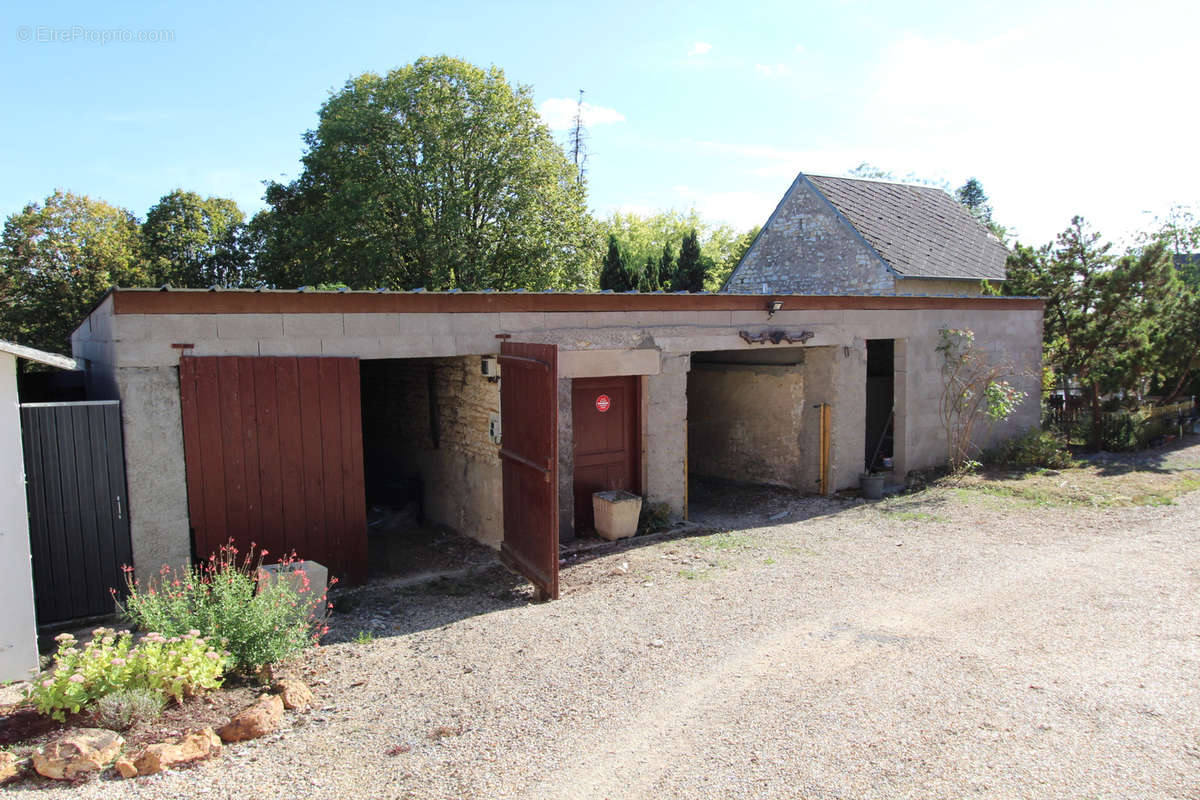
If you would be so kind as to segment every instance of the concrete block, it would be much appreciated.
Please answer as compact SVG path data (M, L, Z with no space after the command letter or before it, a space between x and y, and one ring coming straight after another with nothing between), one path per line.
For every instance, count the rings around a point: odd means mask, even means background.
M541 312L529 312L525 313L499 313L499 329L504 332L517 333L523 331L541 331L547 328L546 314Z
M283 315L283 332L285 337L297 337L320 338L340 336L345 335L344 320L345 315L336 313L308 313L304 314L289 314Z
M343 315L344 335L348 337L378 337L398 335L401 330L399 322L401 315L382 313L348 313Z
M153 367L177 365L182 351L170 347L170 342L163 340L152 340L148 339L115 343L113 351L117 366L124 367ZM250 354L257 354L257 348Z
M196 347L184 352L188 355L201 356L260 356L258 340L226 340L214 339L196 342ZM178 354L178 349L171 351Z
M558 373L560 378L595 377L626 375L645 375L658 374L660 370L660 354L658 350L651 349L633 350L605 350L560 350L558 356Z
M209 314L169 314L163 315L150 314L146 315L118 315L114 320L115 337L120 341L135 340L150 340L169 343L196 343L202 340L216 338L218 334L216 316Z
M343 336L321 339L322 354L327 356L352 357L368 359L388 358L395 348L391 345L386 343L396 339L394 335L384 339L379 337L363 336Z
M499 353L501 340L495 338L494 333L483 332L481 333L455 335L451 341L444 337L434 342L439 355L478 355ZM536 341L530 337L527 341Z
M216 314L217 333L220 338L239 339L278 338L284 336L283 321L283 315L279 314Z
M259 340L258 354L262 356L318 356L323 355L323 339L316 337L289 337L287 338L267 338Z

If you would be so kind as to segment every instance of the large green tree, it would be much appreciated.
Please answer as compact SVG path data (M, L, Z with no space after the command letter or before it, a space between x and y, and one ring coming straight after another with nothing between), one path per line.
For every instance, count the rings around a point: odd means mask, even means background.
M1168 403L1188 391L1196 392L1195 378L1200 362L1200 222L1191 208L1176 206L1169 211L1165 220L1160 220L1158 230L1143 237L1142 245L1146 246L1160 239L1171 258L1178 280L1178 284L1155 335L1156 388Z
M32 203L6 219L0 246L0 285L5 289L0 301L0 337L55 352L70 352L69 335L108 288L115 285L130 286L145 285L148 277L140 257L139 223L131 213L101 201L58 190L42 203Z
M1082 217L1076 216L1053 243L1036 249L1018 244L1009 259L1005 294L1034 295L1045 298L1044 328L1045 356L1066 389L1071 380L1087 390L1091 401L1093 448L1098 447L1101 396L1119 390L1138 394L1156 357L1156 339L1171 300L1178 292L1178 280L1162 240L1118 257Z
M150 278L154 285L168 284L176 287L243 286L252 279L244 229L244 215L232 199L213 197L203 198L198 194L178 189L164 196L150 209L142 226L143 252Z
M277 287L342 282L354 287L425 288L443 290L579 288L594 284L588 268L597 258L594 225L585 209L585 186L539 117L528 87L513 87L498 68L481 69L459 60L439 55L381 75L367 73L354 78L320 108L318 127L307 133L302 175L291 184L270 184L266 194L272 213L259 262L264 277Z

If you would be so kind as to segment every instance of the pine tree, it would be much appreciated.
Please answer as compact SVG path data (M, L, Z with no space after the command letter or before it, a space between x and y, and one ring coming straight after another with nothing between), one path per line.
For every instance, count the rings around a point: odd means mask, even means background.
M648 255L643 268L639 277L638 291L646 293L658 291L660 287L660 277L659 268L657 263L653 256Z
M693 229L683 238L674 276L671 282L672 291L680 291L699 292L704 290L704 283L707 270L707 266L702 256L696 231Z
M658 275L659 289L668 289L675 272L675 258L669 243L664 245L662 253L659 260L658 271Z
M622 250L616 236L610 234L607 253L604 259L599 279L600 290L611 290L615 292L622 292L629 291L637 287L639 278L638 270L627 263L627 256Z

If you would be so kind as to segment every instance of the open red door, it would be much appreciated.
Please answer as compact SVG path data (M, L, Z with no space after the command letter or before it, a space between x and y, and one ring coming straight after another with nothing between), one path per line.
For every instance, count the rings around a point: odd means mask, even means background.
M557 452L558 422L557 346L551 345L505 342L501 343L501 410L504 538L501 547L501 559L507 566L525 576L537 588L539 599L557 599L559 566Z

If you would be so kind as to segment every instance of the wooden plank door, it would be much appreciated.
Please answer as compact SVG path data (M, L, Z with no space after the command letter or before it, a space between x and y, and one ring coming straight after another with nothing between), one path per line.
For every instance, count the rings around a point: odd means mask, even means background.
M637 376L575 379L572 385L572 404L574 451L574 513L576 531L584 531L594 529L593 492L616 489L639 493L639 471L640 453L638 442L640 400L638 392L639 380Z
M314 560L328 567L331 573L361 583L367 575L365 500L358 359L352 358L300 357L184 357L179 364L189 511L195 557L203 559L231 540L245 553L251 545L269 550L269 563L295 550L298 558Z
M114 612L114 592L123 596L126 582L121 567L132 561L119 402L112 401L21 405L20 409L34 579L35 607L39 626Z
M557 347L553 345L514 343L505 341L501 345L501 414L502 446L500 452L502 463L504 535L501 547L501 557L504 563L530 580L536 588L541 599L557 599L559 558L557 476L558 399L557 394Z

